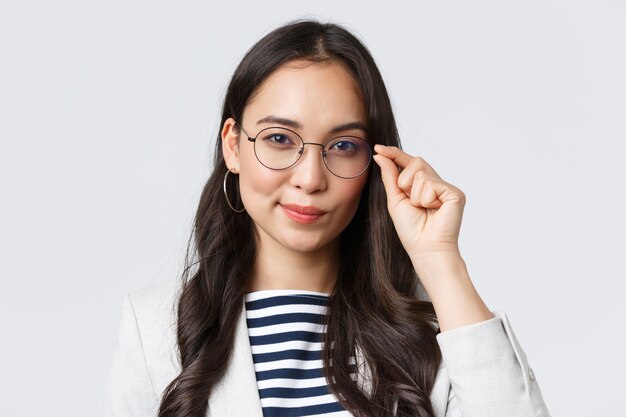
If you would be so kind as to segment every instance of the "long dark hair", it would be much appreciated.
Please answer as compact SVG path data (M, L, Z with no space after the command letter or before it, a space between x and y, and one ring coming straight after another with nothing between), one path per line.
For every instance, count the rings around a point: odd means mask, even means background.
M342 254L336 283L330 297L323 353L324 370L331 390L345 408L357 416L392 416L395 408L397 416L434 416L429 397L441 360L441 354L435 337L439 330L432 303L418 298L419 280L408 256L400 242L386 208L386 197L378 166L372 163L354 218L341 235ZM205 417L210 391L224 373L232 351L236 324L243 308L244 293L256 252L256 237L253 222L247 213L236 213L227 204L221 187L227 170L221 148L221 134L215 144L214 169L202 192L185 261L182 287L177 308L177 331L181 372L164 391L158 417ZM277 28L265 36L248 51L233 74L223 104L221 126L230 117L240 121L246 104L263 81L282 64L299 58L313 62L338 62L346 64L360 87L367 114L368 138L375 143L401 146L390 101L381 75L369 51L354 35L339 25L307 20L298 20ZM371 391L364 390L362 381L351 378L350 358L356 356L357 348L365 360L370 376ZM230 182L228 193L235 207L242 206L236 184Z

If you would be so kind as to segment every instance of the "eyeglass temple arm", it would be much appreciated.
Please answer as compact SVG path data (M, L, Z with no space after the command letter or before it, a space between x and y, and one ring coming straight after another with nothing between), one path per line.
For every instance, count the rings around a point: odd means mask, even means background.
M249 141L253 142L257 139L253 137L252 137L244 130L242 124L237 121L235 121L235 125L239 126L239 127L241 130L245 135Z

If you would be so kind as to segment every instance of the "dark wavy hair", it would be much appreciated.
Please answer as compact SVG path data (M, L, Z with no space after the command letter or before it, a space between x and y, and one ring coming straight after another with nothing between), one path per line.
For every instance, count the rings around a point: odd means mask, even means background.
M441 354L436 339L439 328L432 303L419 296L419 280L408 256L398 238L386 207L386 196L378 165L371 164L357 210L351 222L341 234L341 259L336 282L330 298L322 356L329 387L344 407L356 416L393 416L434 416L429 397L441 362ZM228 206L223 193L222 184L226 169L219 133L215 144L214 169L202 192L188 246L177 309L177 335L181 372L164 390L158 417L205 417L210 391L224 373L233 348L235 328L243 307L244 293L256 252L256 234L253 222L247 213L236 213ZM306 20L297 20L273 30L248 50L230 80L223 105L221 125L230 117L240 121L247 103L264 80L281 65L294 60L305 60L315 63L339 62L346 65L359 85L366 109L369 141L401 147L389 97L381 75L369 51L357 37L337 24ZM357 348L365 361L369 374L371 391L363 390L362 379L354 380L351 376L350 358L357 355ZM236 183L227 185L234 206L242 205Z

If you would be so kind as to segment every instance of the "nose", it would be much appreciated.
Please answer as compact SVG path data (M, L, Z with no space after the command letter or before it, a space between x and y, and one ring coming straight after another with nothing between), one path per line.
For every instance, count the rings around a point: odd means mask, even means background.
M306 143L303 149L303 153L297 162L292 168L291 184L306 191L304 192L311 193L320 190L325 190L327 186L327 174L330 174L325 166L322 155L323 145L314 143Z

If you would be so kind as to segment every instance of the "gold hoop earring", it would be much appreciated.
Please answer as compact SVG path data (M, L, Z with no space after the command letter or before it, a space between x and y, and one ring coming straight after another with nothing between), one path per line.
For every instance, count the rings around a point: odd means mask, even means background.
M235 209L231 203L228 196L227 191L226 180L227 182L227 177L230 172L230 170L227 170L224 179L223 184L223 188L226 200L227 203L232 210L238 213L243 213L241 212L245 211L245 207L240 210Z

